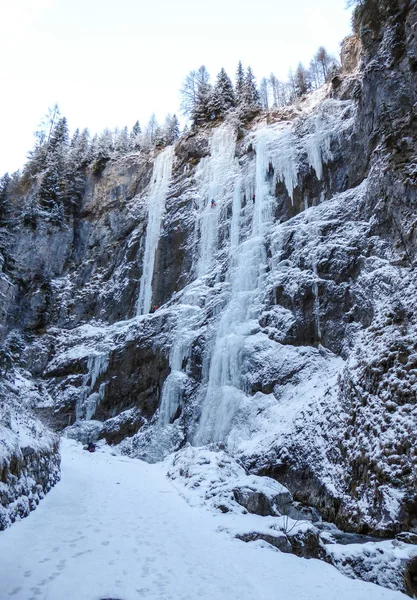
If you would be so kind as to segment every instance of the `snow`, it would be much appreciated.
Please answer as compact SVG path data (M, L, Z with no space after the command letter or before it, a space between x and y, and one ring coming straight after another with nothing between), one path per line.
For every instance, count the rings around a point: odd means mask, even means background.
M350 544L346 545L336 544L331 544L326 547L327 552L334 562L333 562L342 573L353 578L359 575L365 580L371 580L387 588L395 589L398 584L398 574L410 559L417 556L417 546L404 543L397 540L387 540L378 542L369 542L365 544Z
M93 454L85 452L74 441L62 440L62 480L47 496L33 514L0 534L2 600L8 598L16 600L99 600L103 598L185 600L262 600L266 599L296 600L399 600L407 596L366 583L347 579L331 566L316 560L306 560L274 551L265 542L245 543L231 538L227 532L217 530L227 526L228 515L215 516L205 509L187 504L166 477L163 464L150 465L137 460L111 455L105 448Z

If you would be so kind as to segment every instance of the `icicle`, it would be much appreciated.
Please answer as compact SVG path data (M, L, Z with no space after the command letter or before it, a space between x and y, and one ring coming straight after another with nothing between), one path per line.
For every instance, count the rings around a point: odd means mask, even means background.
M173 158L174 154L174 147L170 146L158 155L155 160L148 199L148 220L143 261L142 276L140 282L140 286L139 295L137 303L137 316L149 313L151 308L152 296L152 282L154 270L155 256L159 241L161 224L165 208L165 203L171 176Z
M107 352L103 354L100 354L89 356L87 360L87 373L83 378L83 384L84 392L78 400L76 407L76 420L83 418L87 420L91 419L94 415L98 405L104 396L106 382L101 383L98 392L90 393L100 376L106 372L109 362L109 356Z

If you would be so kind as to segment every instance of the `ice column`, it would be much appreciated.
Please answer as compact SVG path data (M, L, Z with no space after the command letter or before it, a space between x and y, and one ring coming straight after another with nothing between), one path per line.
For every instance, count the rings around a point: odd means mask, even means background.
M272 212L274 201L268 176L270 157L268 142L261 129L255 142L256 160L255 203L254 208L252 230L246 239L240 240L239 232L235 230L239 221L232 222L232 238L230 263L228 275L231 291L230 301L220 318L215 341L209 359L210 363L200 421L193 440L197 445L224 440L230 430L233 419L246 397L244 390L244 381L241 376L242 355L246 338L258 328L257 319L261 305L260 292L266 269L265 235L272 220ZM234 208L239 208L238 189L234 198ZM236 186L240 186L239 179Z
M234 207L240 206L240 197L235 193L235 182L238 172L237 160L235 156L236 135L232 127L226 124L214 130L210 145L210 155L201 160L195 174L198 193L198 207L199 211L197 229L199 236L198 258L196 270L199 277L210 273L217 247L219 220L219 212L231 200ZM170 373L163 385L158 422L159 427L164 427L171 422L181 404L184 391L188 378L185 369L195 335L195 329L201 325L201 307L198 280L184 291L181 303L178 307L178 317L174 340L169 357ZM238 231L235 223L231 238L238 239ZM216 206L211 208L211 199L215 200Z
M213 257L217 249L219 220L219 213L221 209L233 196L235 179L237 175L237 167L235 155L236 135L232 127L226 124L215 130L211 139L210 150L210 156L203 158L200 162L196 171L196 179L199 191L199 227L200 231L199 256L197 267L197 276L205 275L209 273L213 263ZM210 206L212 198L216 203L215 207Z
M198 306L190 305L180 305L178 308L179 315L176 330L175 340L171 348L169 359L170 373L164 383L162 392L158 423L162 427L169 424L172 420L181 404L183 395L184 388L188 380L188 376L183 370L184 363L189 358L195 333L194 334L195 325L201 312Z
M171 177L174 147L170 146L158 155L155 160L148 198L148 220L146 234L142 273L136 311L138 316L149 313L151 307L152 295L152 282L154 270L155 256L159 240L161 224L165 208L165 203Z
M87 374L84 376L83 387L87 389L78 400L76 407L76 419L84 418L89 421L94 415L98 406L103 398L106 382L101 383L98 392L94 392L90 393L100 376L106 372L109 362L109 356L107 352L102 354L97 354L89 356L87 360Z

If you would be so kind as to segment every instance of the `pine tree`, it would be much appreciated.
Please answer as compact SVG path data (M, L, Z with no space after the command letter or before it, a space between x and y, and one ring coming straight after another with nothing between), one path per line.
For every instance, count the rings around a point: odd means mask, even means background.
M300 97L306 94L310 89L310 85L308 73L304 66L300 63L299 63L296 70L294 78L296 97Z
M5 224L8 195L11 178L7 172L0 179L0 227L3 227Z
M175 113L172 117L169 113L165 120L163 128L163 132L164 140L166 145L170 145L174 143L178 139L180 135L179 127L179 123Z
M217 118L221 116L236 105L234 90L232 82L223 67L217 76L217 80L211 97L211 108L213 115Z
M141 134L141 129L140 125L139 120L137 120L132 128L131 137L134 138L140 134Z
M109 129L105 129L102 134L94 137L92 144L92 160L93 158L92 170L95 175L100 175L104 169L107 163L110 159L114 151L114 146L113 133Z
M235 92L236 103L238 106L244 102L244 96L245 76L243 67L241 61L239 61L236 73L236 77Z
M57 124L60 115L59 106L56 104L49 108L47 113L42 120L38 130L34 132L35 140L34 148L28 154L28 160L23 169L22 182L23 187L30 187L34 178L35 178L47 168L47 155L49 151L49 145L50 139Z
M57 204L61 204L63 189L61 167L61 165L53 160L50 160L47 168L43 175L38 194L39 203L42 208L52 213Z
M173 143L179 139L180 135L180 128L178 119L175 113L172 118L170 132L171 143Z
M127 126L122 129L122 130L115 135L115 153L122 155L126 154L131 151L132 146Z
M69 137L68 126L66 118L62 116L62 118L58 120L49 138L47 149L48 154L53 153L57 153L63 151L65 147L69 145Z
M91 162L92 158L90 135L89 131L86 127L80 134L77 146L77 158L80 167L85 167Z
M209 76L205 66L199 68L199 80L197 98L196 104L192 114L193 126L199 126L211 120L212 116L211 102L212 98L212 88L209 82Z
M65 188L63 196L64 209L67 214L71 214L80 206L85 187L86 178L86 174L85 170L91 159L89 137L89 133L86 128L80 133L77 129L72 139L66 162L65 177Z
M249 107L260 109L260 102L259 93L256 84L256 80L254 75L250 66L249 66L246 73L243 91L244 104Z
M65 117L58 120L49 138L47 145L46 169L43 175L40 187L38 193L38 197L40 206L49 212L52 219L56 222L62 223L63 217L63 206L65 191L66 160L68 151L69 141L68 125Z
M165 132L163 128L158 123L155 133L155 138L154 143L155 147L160 148L164 147L167 145Z
M141 149L143 141L142 138L143 138L141 128L138 120L137 120L133 127L131 132L130 135L130 141L132 150L137 151Z

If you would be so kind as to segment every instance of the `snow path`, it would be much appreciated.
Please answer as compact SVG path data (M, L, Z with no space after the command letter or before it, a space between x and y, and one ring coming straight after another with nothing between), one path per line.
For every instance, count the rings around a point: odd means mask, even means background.
M400 600L404 595L369 584L344 578L335 568L315 560L305 560L276 552L259 544L246 544L216 530L221 520L204 509L189 506L166 478L163 464L149 464L104 452L88 453L73 441L62 440L62 480L42 501L34 513L0 534L0 600L98 600L102 598L129 600L144 598L148 600L273 600Z

